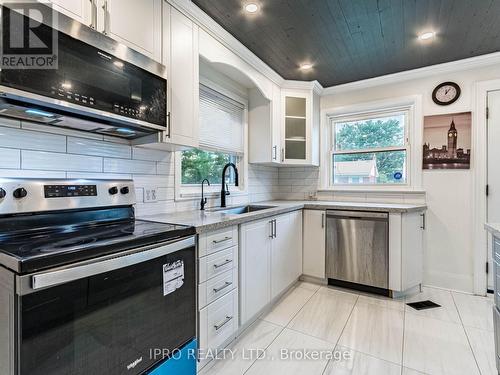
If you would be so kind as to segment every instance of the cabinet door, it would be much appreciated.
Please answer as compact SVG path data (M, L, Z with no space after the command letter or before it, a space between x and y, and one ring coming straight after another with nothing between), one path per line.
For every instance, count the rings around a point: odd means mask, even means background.
M277 297L289 284L290 265L292 261L290 258L291 253L290 244L291 243L289 235L291 234L290 225L290 214L277 216L275 219L275 236L272 241L271 254L271 299Z
M290 223L290 227L291 231L290 236L291 241L290 245L291 251L290 258L291 256L290 266L289 281L289 285L296 280L302 275L303 263L303 215L302 211L296 211L291 214Z
M82 23L88 25L86 26L92 27L91 22L92 7L93 5L90 0L49 0L55 10ZM39 1L42 2L47 2L45 1Z
M425 219L425 212L410 212L401 215L401 290L403 291L421 284L423 279L423 262Z
M240 316L242 325L246 323L270 302L270 277L271 225L271 220L267 219L240 225L240 232Z
M311 114L310 105L310 94L301 92L291 92L287 91L282 94L283 116L283 132L282 136L284 141L283 144L283 162L291 164L307 164L309 159L308 155L309 151L310 133L310 118Z
M278 164L282 162L282 158L281 131L281 90L279 86L273 84L273 96L271 106L272 104L272 123L271 121L272 138L271 162Z
M184 146L198 147L199 87L199 65L198 42L198 27L188 18L174 8L170 8L170 18L165 22L166 32L170 34L169 45L169 54L163 62L168 66L169 104L170 117L169 136L172 143Z
M309 276L324 279L325 277L325 260L326 254L325 252L326 236L325 228L326 224L326 215L325 211L315 210L304 210L303 250L303 274Z
M102 19L103 29L107 35L121 42L139 52L161 63L162 53L162 0L103 0L103 8Z

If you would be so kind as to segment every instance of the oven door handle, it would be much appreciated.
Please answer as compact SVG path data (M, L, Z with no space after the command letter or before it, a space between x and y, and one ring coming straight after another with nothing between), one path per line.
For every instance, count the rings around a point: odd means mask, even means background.
M141 263L191 247L195 245L195 241L194 236L182 240L155 247L146 247L141 251L140 249L130 254L121 256L115 254L114 257L105 257L94 262L81 265L38 274L32 276L32 289L35 290L54 286L85 278Z

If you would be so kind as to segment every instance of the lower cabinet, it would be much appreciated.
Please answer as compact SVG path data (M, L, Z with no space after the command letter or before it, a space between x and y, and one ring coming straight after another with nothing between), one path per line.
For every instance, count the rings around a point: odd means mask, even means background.
M238 227L234 226L200 234L198 238L198 252L199 256L198 263L198 314L199 330L198 334L199 350L199 355L198 369L201 370L210 360L216 351L223 348L236 337L239 326L239 290L238 285L239 281L238 270Z
M248 323L274 299L295 282L302 273L302 211L293 212L243 224L240 227L240 281L239 287L240 293L240 319L241 325Z
M304 215L303 246L303 273L304 275L320 279L325 279L325 266L326 254L325 250L326 244L326 212L323 210L304 210L303 215Z

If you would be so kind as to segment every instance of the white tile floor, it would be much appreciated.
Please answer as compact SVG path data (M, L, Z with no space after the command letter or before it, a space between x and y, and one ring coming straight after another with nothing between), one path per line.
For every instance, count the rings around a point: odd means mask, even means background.
M492 311L493 299L425 287L422 293L403 300L393 300L304 283L300 283L286 294L272 311L249 327L232 347L232 356L219 360L204 375L274 375L279 374L296 375L396 375L447 374L462 375L497 375L494 350ZM409 308L405 302L429 299L441 305L441 308L419 311Z

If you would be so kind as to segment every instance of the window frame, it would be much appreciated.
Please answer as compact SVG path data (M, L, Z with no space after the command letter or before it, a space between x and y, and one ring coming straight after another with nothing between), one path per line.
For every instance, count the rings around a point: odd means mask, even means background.
M329 182L330 186L341 187L368 187L393 186L406 187L410 185L409 160L410 149L409 136L409 126L410 108L404 107L403 108L385 109L358 114L351 115L332 116L329 118L330 136L330 151ZM360 183L351 183L343 184L334 182L334 159L335 155L350 155L385 152L391 151L405 151L406 155L405 172L406 179L405 183L387 183L389 184L373 183L368 184ZM355 149L349 150L336 150L336 124L346 122L361 121L371 119L376 119L386 117L397 116L404 115L404 144L400 146L393 146Z
M248 194L248 103L248 99L243 97L237 93L204 77L200 77L200 84L208 87L213 90L238 102L244 106L243 124L244 128L243 132L244 138L243 140L244 150L243 154L233 154L237 159L236 164L239 174L239 185L237 188L233 183L228 186L231 196L239 196ZM174 153L175 173L175 201L201 199L201 184L182 184L182 151L178 151ZM221 184L204 185L204 196L208 198L215 198L220 196ZM198 149L210 152L224 152L226 151L214 149L206 147L198 147Z
M381 99L369 102L363 102L335 107L326 107L321 110L321 133L320 137L321 155L319 192L370 192L392 193L405 192L422 192L422 149L417 146L423 143L423 103L422 95L410 95L398 97ZM367 115L371 115L383 112L396 112L402 110L408 110L406 137L407 149L407 158L406 162L407 176L406 184L363 184L349 185L333 184L333 163L331 149L333 148L331 118L352 118Z

